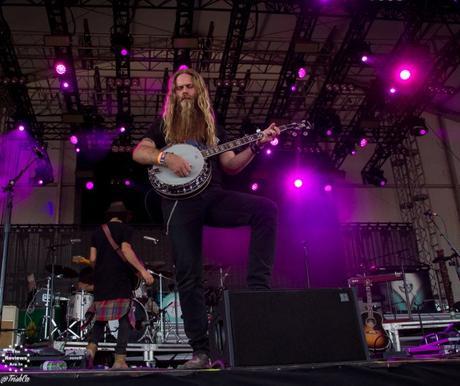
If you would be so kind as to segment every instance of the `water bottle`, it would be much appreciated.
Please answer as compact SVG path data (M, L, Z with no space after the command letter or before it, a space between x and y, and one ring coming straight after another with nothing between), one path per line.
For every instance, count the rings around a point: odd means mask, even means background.
M65 361L61 360L48 360L50 361L46 361L41 365L42 370L48 371L65 370L67 369L67 365Z

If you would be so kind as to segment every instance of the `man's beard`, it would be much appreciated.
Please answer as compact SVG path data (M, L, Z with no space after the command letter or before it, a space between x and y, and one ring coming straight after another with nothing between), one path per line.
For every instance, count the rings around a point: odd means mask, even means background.
M176 113L176 123L175 128L178 132L180 136L184 135L187 138L201 139L203 136L204 121L203 116L196 103L196 98L184 98L178 103Z

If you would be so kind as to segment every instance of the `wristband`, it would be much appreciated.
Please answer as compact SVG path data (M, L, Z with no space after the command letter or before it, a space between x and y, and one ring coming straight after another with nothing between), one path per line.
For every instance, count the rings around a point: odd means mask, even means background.
M163 156L164 152L161 151L158 155L156 161L157 165L162 165L161 161Z
M161 152L159 158L159 164L162 166L164 166L166 163L165 159L167 152Z

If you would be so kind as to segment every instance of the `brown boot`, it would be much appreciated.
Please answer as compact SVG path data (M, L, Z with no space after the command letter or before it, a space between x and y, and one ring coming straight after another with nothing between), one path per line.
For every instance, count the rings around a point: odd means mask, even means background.
M114 370L127 369L129 368L126 362L126 355L120 354L115 354L115 359L113 365L111 369Z
M85 352L85 356L84 359L85 363L84 367L87 369L93 369L94 367L94 360L97 350L97 345L94 343L89 343L86 348Z

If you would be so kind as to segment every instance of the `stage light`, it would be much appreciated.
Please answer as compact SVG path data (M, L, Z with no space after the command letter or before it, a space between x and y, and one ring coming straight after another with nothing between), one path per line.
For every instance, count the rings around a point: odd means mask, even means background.
M350 155L355 156L357 153L356 149L354 148L353 147L350 151Z
M59 75L63 75L67 72L67 68L65 64L61 62L57 62L55 66L55 72Z
M279 142L278 138L274 138L271 142L270 140L270 144L273 146L277 146L279 143Z
M389 89L389 93L391 94L395 94L397 91L398 90L394 87L392 87Z
M44 180L43 179L39 179L37 182L38 185L44 185Z
M76 149L75 147L75 150L78 154L81 150L81 149L77 147Z
M131 180L126 178L126 179L123 180L123 184L127 187L130 187L132 185L132 181Z
M366 63L368 62L369 57L366 55L362 55L361 58L361 62Z
M19 124L17 127L18 130L22 132L25 131L25 127L24 124Z
M250 186L251 191L255 192L256 191L259 189L259 184L257 182L253 182Z
M123 56L128 56L129 54L129 50L126 48L124 47L120 49L120 54Z
M409 120L409 131L411 135L416 136L423 136L427 134L428 132L425 119L420 117L414 117Z
M70 85L68 81L64 81L63 83L62 81L62 85L63 89L67 90L68 89L70 88Z
M76 135L72 135L71 137L70 135L70 142L75 145L78 144L78 137Z
M324 185L324 191L327 192L331 192L332 190L332 186L331 184L328 184Z
M294 180L294 186L299 189L300 188L303 186L303 182L302 179L297 178L297 179Z
M94 182L90 181L87 181L85 185L85 188L88 190L93 190L95 186Z
M367 146L368 142L367 138L360 138L359 142L359 146L362 148L365 148L363 147Z
M333 132L333 131L332 129L328 129L325 131L325 135L328 136L332 136Z
M412 75L410 70L406 68L404 68L399 72L399 76L401 80L406 81L410 79Z
M272 153L271 149L267 149L266 151L266 155L271 155Z
M290 89L291 89L292 92L295 92L297 89L296 85L292 85Z
M300 67L298 70L297 75L298 73L298 78L302 79L306 76L307 72L305 67Z
M119 127L119 130L122 134L123 133L127 130L126 129L124 126L120 126L122 127Z
M362 174L363 182L366 184L371 184L379 187L383 187L387 184L387 180L384 176L383 170L379 169L372 169L367 171L363 171Z
M185 70L189 68L190 67L185 64L183 64L179 66L178 69L179 70Z

